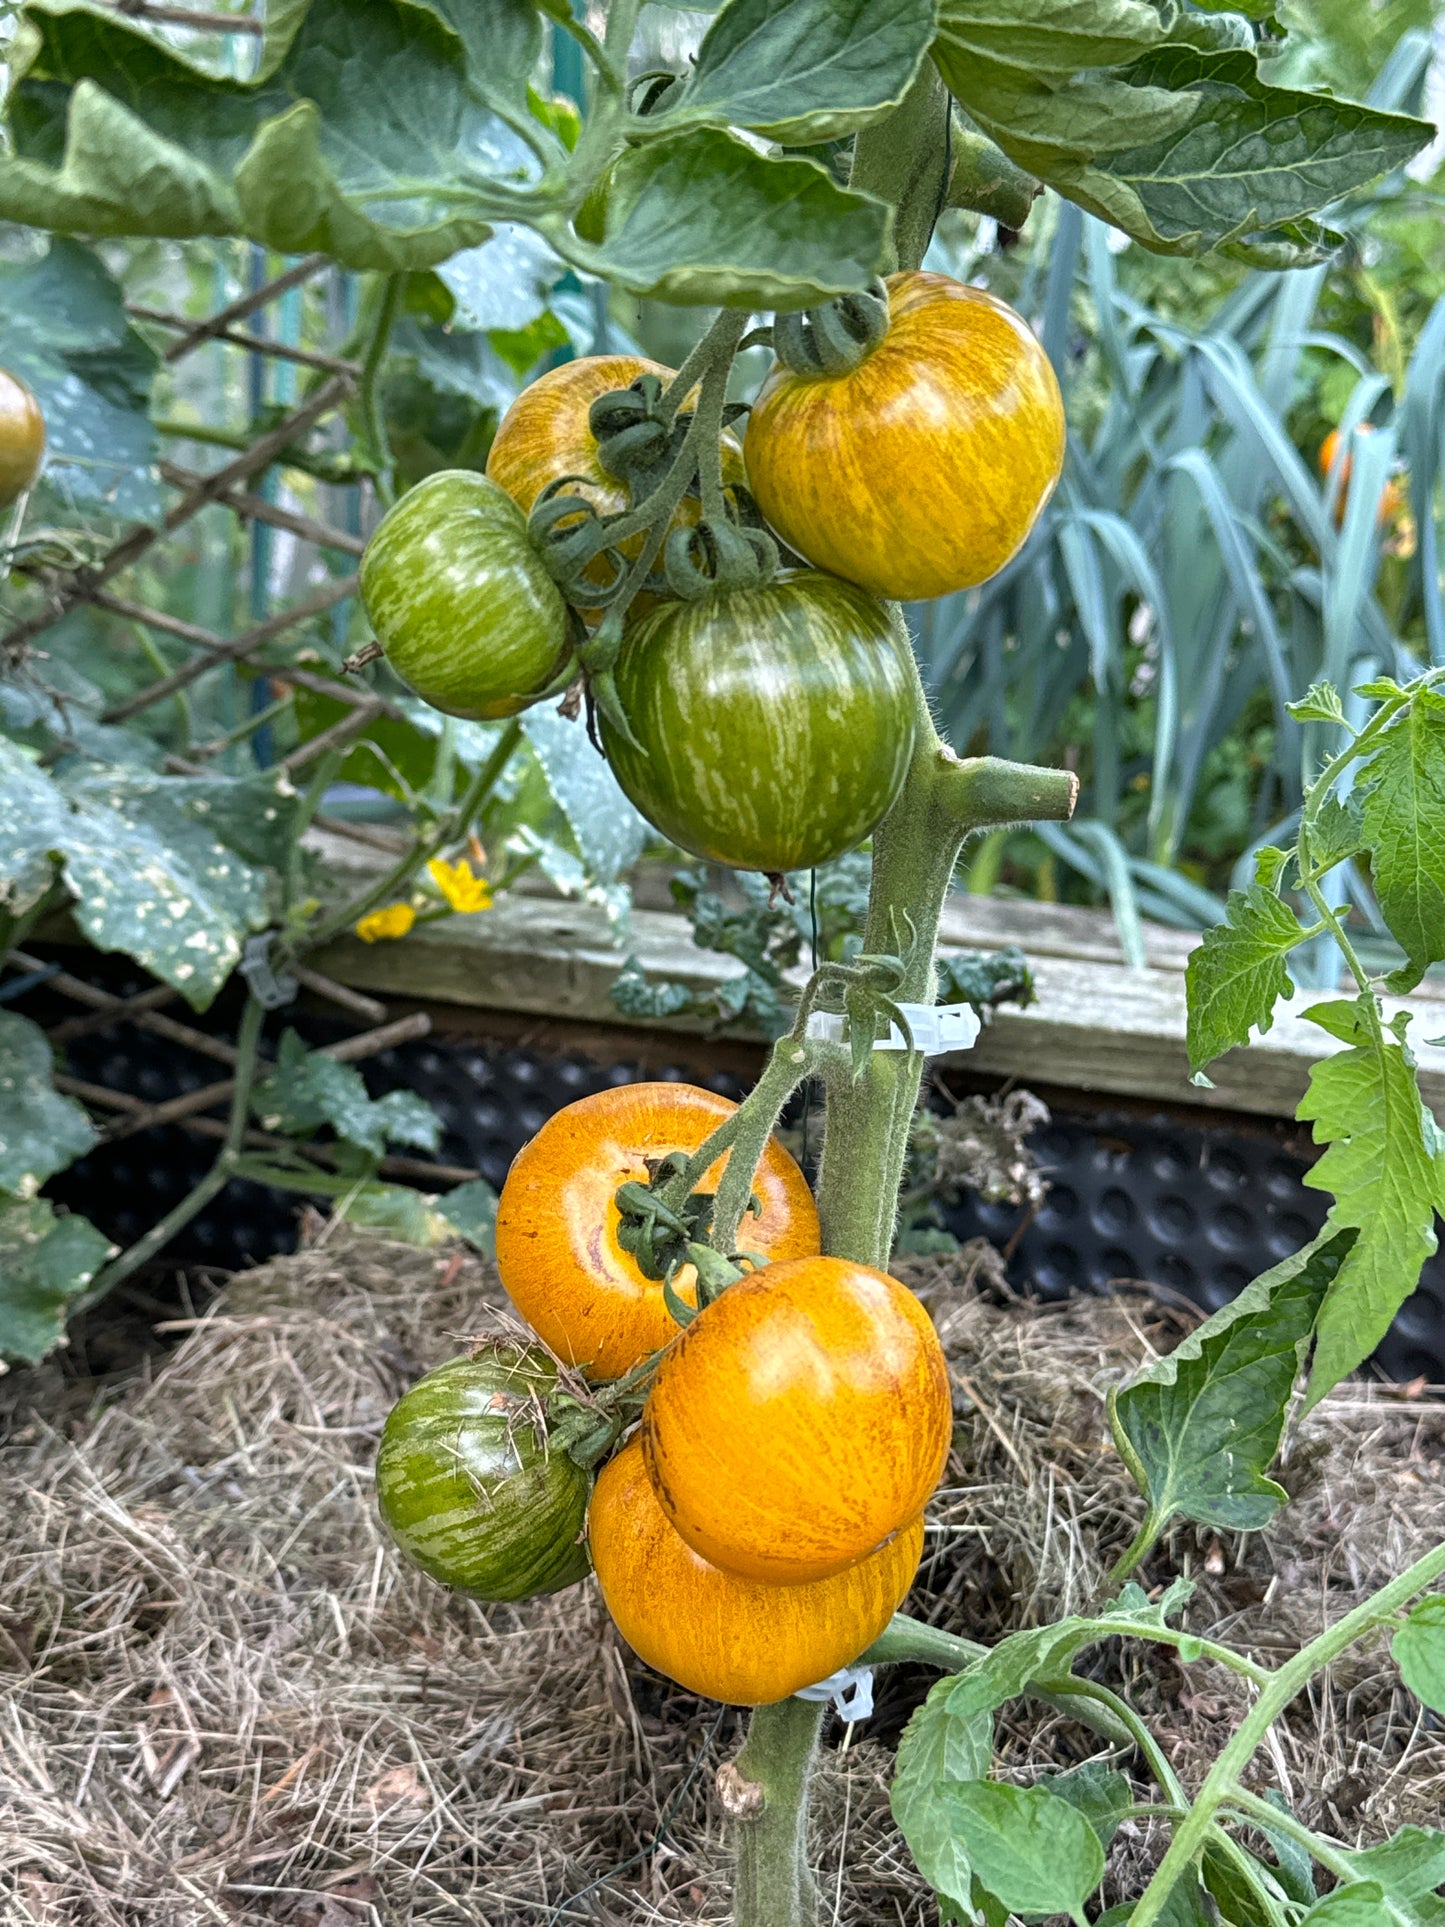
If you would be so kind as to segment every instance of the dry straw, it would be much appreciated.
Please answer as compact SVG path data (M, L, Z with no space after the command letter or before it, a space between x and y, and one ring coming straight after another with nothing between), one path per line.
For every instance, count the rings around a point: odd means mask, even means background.
M369 1468L385 1410L408 1381L499 1321L496 1277L476 1260L340 1238L237 1280L156 1372L135 1375L62 1424L55 1369L6 1382L12 1438L0 1461L0 1919L62 1927L195 1927L215 1922L334 1927L473 1922L506 1927L567 1923L725 1922L727 1841L711 1783L740 1726L640 1668L617 1643L589 1583L547 1603L487 1611L442 1592L398 1563L375 1521ZM1039 1310L1008 1301L983 1250L908 1268L936 1315L955 1369L959 1446L932 1522L915 1611L981 1638L1087 1603L1132 1527L1138 1503L1107 1443L1099 1393L1123 1370L1180 1336L1182 1320L1140 1292ZM1180 1532L1153 1577L1183 1565L1202 1581L1191 1623L1272 1657L1310 1635L1435 1539L1445 1525L1445 1407L1353 1386L1308 1422L1285 1472L1296 1499L1274 1530L1244 1543ZM1259 1782L1285 1785L1304 1818L1350 1839L1375 1839L1403 1820L1436 1820L1445 1801L1445 1736L1423 1723L1378 1650L1337 1667L1258 1760ZM886 1815L888 1748L928 1678L907 1668L885 1682L878 1719L829 1755L819 1785L817 1855L829 1919L856 1927L918 1927L937 1918ZM1238 1680L1153 1647L1098 1655L1096 1666L1158 1716L1179 1770L1192 1778L1240 1708ZM1006 1734L1009 1764L1024 1774L1098 1751L1080 1730L1026 1716ZM1129 1889L1159 1844L1126 1828L1106 1898Z

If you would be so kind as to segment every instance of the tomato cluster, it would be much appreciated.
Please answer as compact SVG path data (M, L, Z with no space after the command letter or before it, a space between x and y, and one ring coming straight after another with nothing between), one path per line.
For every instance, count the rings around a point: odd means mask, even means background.
M535 1347L493 1348L433 1372L401 1400L386 1424L377 1472L381 1512L403 1551L430 1576L486 1599L509 1600L571 1584L586 1568L581 1522L604 1601L623 1636L644 1659L689 1689L736 1704L775 1702L848 1664L879 1635L907 1592L921 1554L923 1509L944 1466L951 1435L951 1403L942 1351L925 1310L899 1282L868 1267L821 1255L819 1223L803 1173L775 1140L760 1160L743 1237L753 1266L700 1308L695 1270L636 1234L638 1221L674 1178L692 1188L680 1209L701 1239L731 1150L695 1172L737 1107L700 1088L654 1083L589 1096L556 1115L518 1156L500 1197L497 1264L512 1302L563 1365L578 1368L577 1396L558 1400L557 1365ZM640 1427L591 1480L589 1466L615 1446L640 1404ZM566 1406L563 1428L549 1436L545 1416ZM602 1426L578 1429L591 1397Z
M906 635L886 601L935 597L981 582L1016 554L1061 473L1065 422L1049 360L1020 317L990 295L933 273L904 273L869 296L880 325L849 366L787 364L785 316L774 330L781 359L751 410L744 445L724 429L718 448L698 454L683 430L698 395L668 406L664 393L673 371L634 356L587 357L546 372L516 399L498 428L485 474L441 473L420 484L384 518L363 560L361 590L377 636L395 670L436 707L473 719L509 716L587 674L602 746L630 800L673 843L719 864L776 873L814 867L867 839L898 796L914 747L921 701ZM727 552L762 559L750 578L718 560ZM684 489L667 483L689 458L700 463ZM776 537L789 547L778 571Z

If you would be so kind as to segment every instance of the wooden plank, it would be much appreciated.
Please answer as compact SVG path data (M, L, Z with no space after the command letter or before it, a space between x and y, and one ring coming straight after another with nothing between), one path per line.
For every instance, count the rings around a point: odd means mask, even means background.
M1313 1059L1342 1045L1288 1013L1251 1049L1231 1052L1214 1067L1212 1091L1189 1083L1185 1045L1184 985L1179 964L1161 963L1138 971L1096 955L1062 954L1043 946L1063 942L1069 924L1057 920L1037 944L1016 904L1006 921L978 915L983 899L964 899L949 905L946 947L1021 942L1034 967L1039 1001L1028 1009L1001 1006L972 1051L956 1059L983 1072L1093 1092L1286 1117L1293 1116ZM329 977L383 996L616 1025L621 1020L607 993L627 954L636 955L649 973L704 990L738 972L733 961L695 947L686 919L672 912L637 910L626 950L619 948L600 908L513 891L486 914L422 926L398 943L342 939L310 960ZM1445 1051L1423 1041L1439 1028L1439 1006L1406 999L1388 1005L1417 1013L1413 1036L1427 1102L1445 1115ZM648 1025L648 1029L697 1030L687 1019ZM750 1033L735 1027L720 1034L739 1038ZM1097 932L1091 947L1106 948ZM1080 949L1088 934L1075 932Z

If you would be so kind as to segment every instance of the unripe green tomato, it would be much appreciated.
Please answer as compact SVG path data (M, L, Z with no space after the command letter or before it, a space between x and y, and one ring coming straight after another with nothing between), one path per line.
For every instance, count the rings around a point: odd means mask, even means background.
M423 699L444 712L474 720L493 720L514 715L545 695L564 665L568 643L568 608L529 536L525 515L503 488L474 471L448 470L428 476L389 511L367 544L360 571L361 592L371 623L392 667Z
M386 1419L375 1470L381 1518L402 1552L429 1577L486 1601L515 1601L560 1590L586 1576L590 1563L582 1537L592 1479L566 1453L547 1446L540 1413L555 1384L555 1369L541 1350L501 1344L471 1358L457 1358L428 1374L405 1394Z
M0 510L8 508L30 487L39 471L46 444L44 419L38 402L28 387L16 377L0 368Z
M637 746L600 716L603 746L622 787L639 811L673 843L711 862L769 873L811 868L837 857L869 836L898 795L916 739L915 675L907 643L876 599L854 585L814 569L780 575L766 586L665 603L628 627L615 671L616 690Z

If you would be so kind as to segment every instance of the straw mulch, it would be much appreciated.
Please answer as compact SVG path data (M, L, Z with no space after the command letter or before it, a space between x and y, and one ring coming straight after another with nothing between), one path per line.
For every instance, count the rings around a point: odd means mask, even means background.
M326 1927L404 1923L725 1922L728 1845L711 1783L735 1747L741 1722L649 1675L617 1642L589 1584L528 1607L483 1610L404 1569L380 1534L369 1473L378 1427L401 1388L499 1317L496 1277L478 1260L339 1237L236 1280L172 1354L59 1423L55 1368L4 1382L12 1438L0 1461L0 1915L53 1927L195 1927L214 1922ZM906 1267L934 1310L955 1370L959 1447L937 1503L914 1611L984 1639L1091 1601L1138 1515L1138 1500L1107 1443L1100 1393L1120 1372L1177 1341L1186 1322L1140 1292L1042 1309L1010 1301L985 1248ZM1295 1501L1269 1532L1239 1543L1182 1531L1148 1569L1151 1584L1184 1567L1201 1581L1189 1623L1277 1658L1416 1555L1445 1529L1445 1405L1354 1386L1307 1421L1285 1470ZM1406 1819L1437 1819L1445 1798L1445 1735L1423 1723L1378 1647L1335 1668L1256 1763L1309 1817L1349 1840L1377 1838ZM876 1719L843 1735L834 1721L820 1779L816 1853L828 1921L919 1927L936 1917L887 1815L890 1748L928 1676L901 1668L882 1681ZM1155 1716L1179 1771L1196 1779L1243 1704L1235 1679L1208 1663L1185 1669L1163 1648L1125 1648L1093 1662ZM1081 1729L1025 1715L1003 1735L1009 1768L1024 1774L1100 1751ZM1139 1878L1158 1845L1129 1827L1115 1852L1109 1900Z

